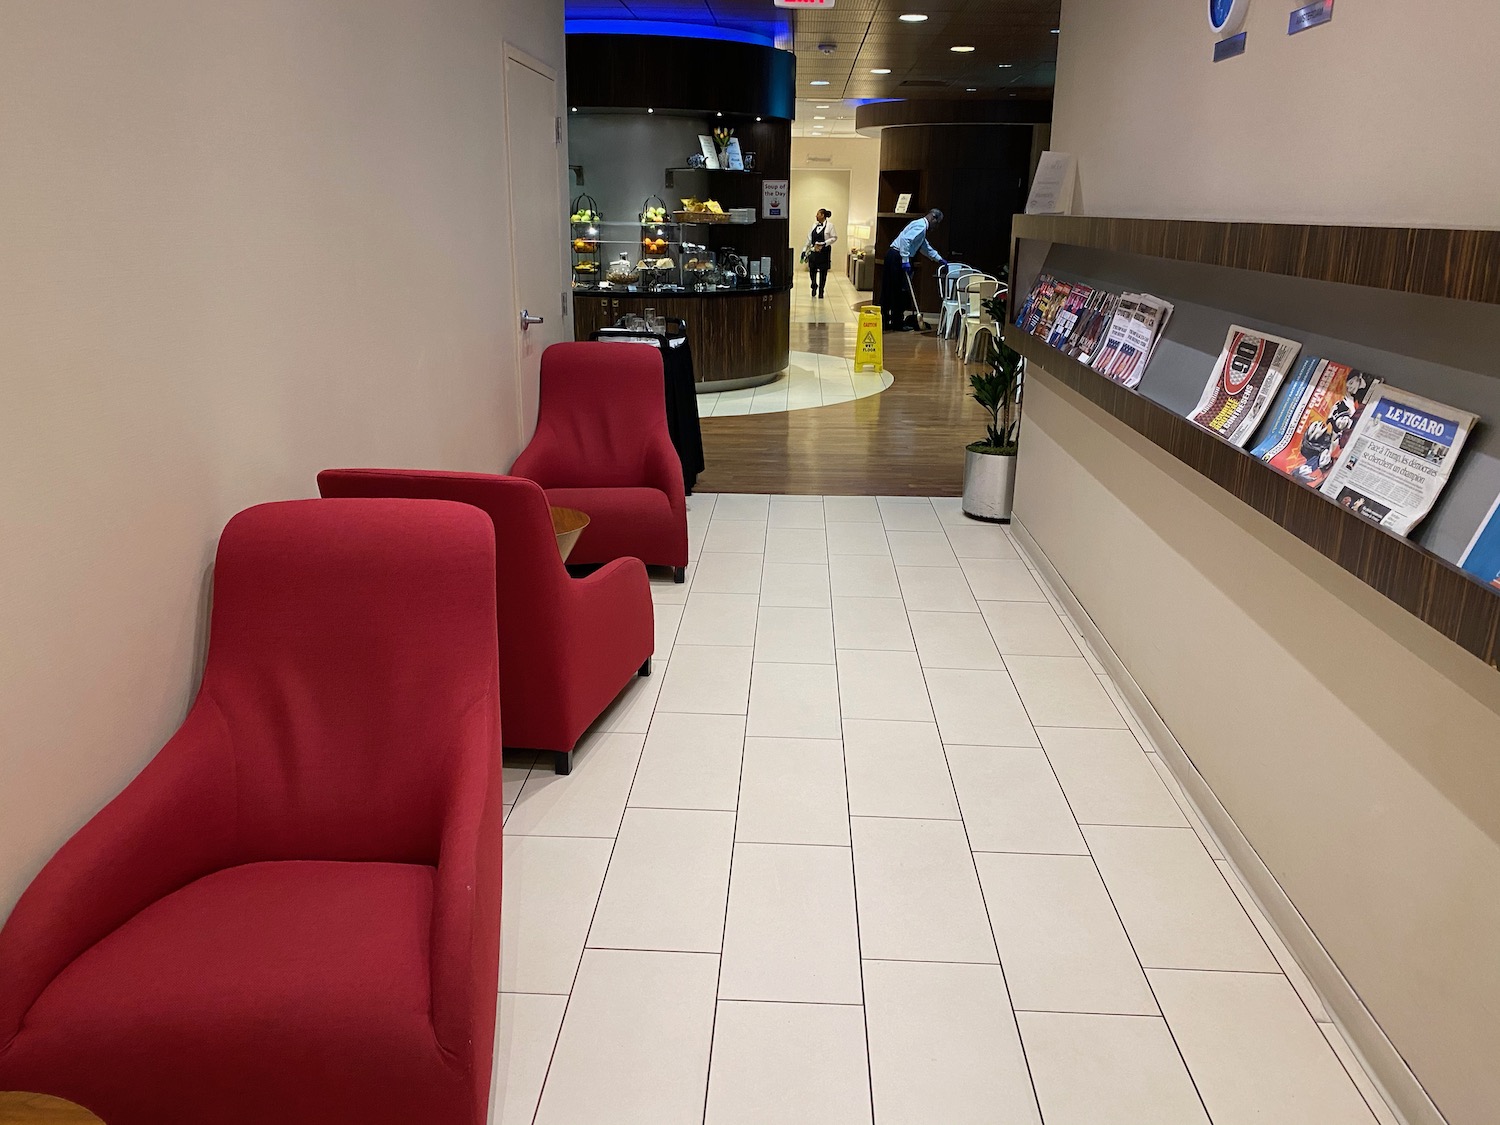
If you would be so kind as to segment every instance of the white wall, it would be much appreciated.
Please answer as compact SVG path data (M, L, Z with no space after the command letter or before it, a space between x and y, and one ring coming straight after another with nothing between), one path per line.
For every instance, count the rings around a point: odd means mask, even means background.
M876 215L880 154L880 140L861 137L820 139L794 136L792 144L792 169L848 169L850 174L848 214L840 217L840 232L846 243L846 251L852 242L848 233L848 224L866 224L873 229ZM827 160L810 160L809 157L827 157Z
M205 623L205 583L219 529L236 510L260 501L316 494L315 471L333 464L392 464L500 471L517 450L506 177L503 161L503 40L563 71L562 6L540 0L261 0L254 3L136 0L128 4L0 2L0 349L0 543L0 918L53 849L138 771L175 727L191 698Z
M1288 37L1289 2L1257 1L1248 10L1246 55L1213 64L1211 35L1202 0L1063 0L1052 148L1078 154L1083 210L1096 215L1483 227L1500 227L1500 146L1495 143L1500 94L1494 50L1500 39L1500 7L1487 0L1451 0L1426 7L1393 0L1338 4L1331 23Z
M831 224L839 239L832 247L830 275L837 276L844 274L846 256L851 244L848 228L850 174L847 170L805 169L793 168L790 175L789 208L790 213L789 236L793 249L799 251L804 247L819 207L832 213Z

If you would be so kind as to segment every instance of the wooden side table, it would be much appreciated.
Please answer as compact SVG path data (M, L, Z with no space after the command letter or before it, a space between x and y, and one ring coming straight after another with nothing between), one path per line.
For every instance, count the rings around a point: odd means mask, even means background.
M56 1097L20 1092L0 1092L0 1125L103 1125L102 1120L81 1107Z

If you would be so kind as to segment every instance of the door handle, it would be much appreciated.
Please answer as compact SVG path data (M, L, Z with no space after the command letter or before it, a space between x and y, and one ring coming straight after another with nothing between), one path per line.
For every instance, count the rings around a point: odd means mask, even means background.
M523 331L527 330L531 325L544 323L544 317L531 315L528 310L524 309L520 315L521 325Z

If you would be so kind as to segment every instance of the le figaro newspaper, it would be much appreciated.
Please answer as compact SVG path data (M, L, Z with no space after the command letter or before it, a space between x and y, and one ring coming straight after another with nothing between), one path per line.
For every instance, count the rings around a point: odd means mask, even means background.
M1323 494L1346 508L1398 534L1405 535L1428 513L1447 480L1478 416L1381 383L1374 388L1344 450L1320 488Z

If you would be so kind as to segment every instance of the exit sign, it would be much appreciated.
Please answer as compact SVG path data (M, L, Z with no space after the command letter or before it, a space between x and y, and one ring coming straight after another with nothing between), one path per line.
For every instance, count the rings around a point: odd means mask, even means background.
M829 9L835 6L834 0L773 0L774 6L786 9Z

